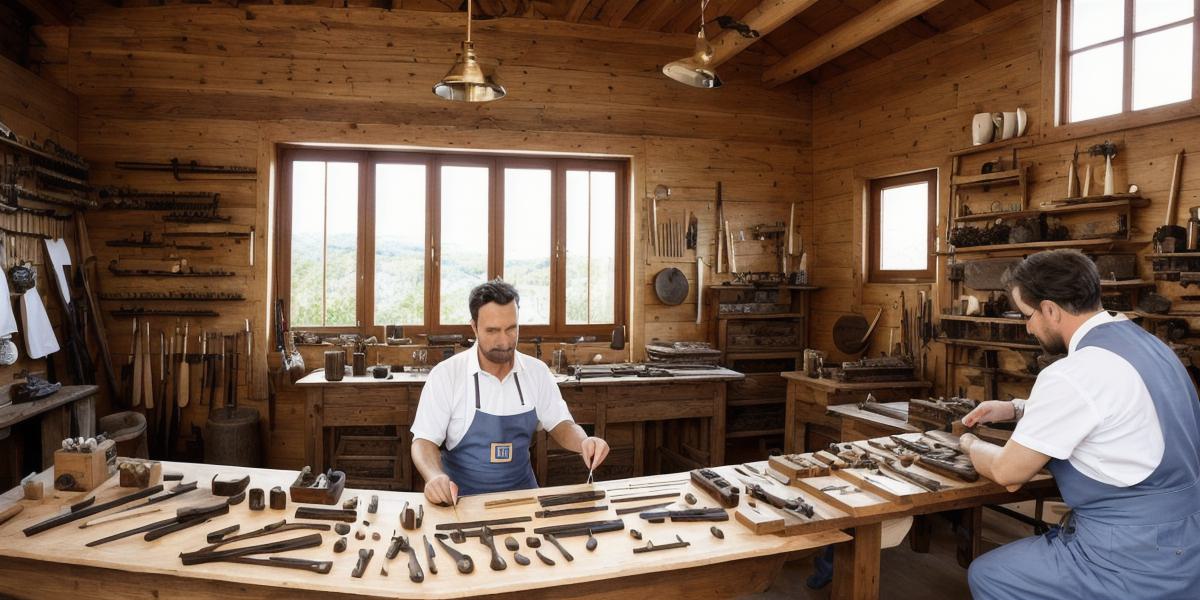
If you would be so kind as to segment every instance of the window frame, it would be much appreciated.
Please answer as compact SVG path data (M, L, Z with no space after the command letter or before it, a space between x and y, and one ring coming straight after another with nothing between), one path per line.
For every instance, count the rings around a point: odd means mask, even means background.
M1132 115L1150 114L1155 116L1186 108L1194 109L1200 96L1200 4L1200 0L1193 0L1193 17L1150 28L1141 32L1134 32L1134 0L1122 0L1124 4L1122 36L1071 50L1070 26L1073 0L1060 0L1060 14L1056 42L1060 92L1056 102L1059 127L1127 119ZM1190 20L1192 28L1192 90L1190 98L1172 103L1133 110L1133 62L1134 42L1138 38L1185 24ZM1070 112L1070 74L1071 59L1074 55L1119 42L1123 43L1122 60L1122 106L1119 112L1072 122Z
M546 168L551 170L551 323L544 325L521 325L522 335L562 340L578 336L608 336L614 326L628 326L629 254L630 167L627 157L588 157L500 153L472 153L351 148L335 148L280 144L277 152L279 164L276 265L276 297L284 299L289 319L291 314L292 164L299 159L359 163L358 231L356 291L356 326L291 326L296 329L328 334L356 333L383 339L385 324L374 325L375 299L375 172L378 164L422 164L426 167L424 324L404 326L406 336L457 333L472 337L471 326L440 323L441 199L441 166L489 166L488 207L489 213L488 280L502 275L504 263L504 172L506 168ZM613 323L568 325L566 321L566 174L568 170L612 171L616 178L614 315Z
M930 283L934 282L937 263L935 254L936 248L938 180L938 169L934 168L904 174L870 179L867 184L866 211L868 226L867 283L878 284L899 284ZM880 236L881 232L881 196L882 190L921 182L926 183L928 188L927 215L927 268L918 270L881 270L879 259L881 244Z

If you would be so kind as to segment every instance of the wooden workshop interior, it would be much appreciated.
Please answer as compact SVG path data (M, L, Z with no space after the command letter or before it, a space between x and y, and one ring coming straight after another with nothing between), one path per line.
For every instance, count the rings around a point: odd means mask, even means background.
M1200 137L1197 2L1183 0L8 0L0 9L0 257L11 303L0 315L0 597L51 598L93 584L130 599L151 592L168 597L609 597L649 591L671 597L842 598L970 598L966 567L982 552L1041 531L1067 511L1047 474L1012 492L978 475L957 447L962 418L978 401L1027 397L1039 372L1052 363L1009 296L1002 275L1022 258L1046 249L1078 248L1099 265L1104 309L1122 313L1167 343L1195 379L1200 362L1200 290L1200 170L1187 153ZM467 294L496 277L521 291L519 352L546 363L575 421L612 450L593 476L578 455L537 430L529 454L541 495L513 491L440 508L424 499L410 431L431 369L474 346ZM286 520L295 540L285 556L225 552L231 539ZM832 547L832 585L806 584L825 548ZM619 511L641 489L665 499L639 513ZM1000 422L977 433L1003 445L1013 426ZM861 461L905 464L871 472Z

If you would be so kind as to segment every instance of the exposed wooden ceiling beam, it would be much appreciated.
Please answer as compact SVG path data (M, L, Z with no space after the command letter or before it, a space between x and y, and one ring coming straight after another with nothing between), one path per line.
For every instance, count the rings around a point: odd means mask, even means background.
M71 22L71 9L67 2L60 0L19 0L19 4L35 16L39 24L50 26L69 26Z
M798 14L815 4L817 0L766 0L750 11L740 20L753 29L765 36ZM761 38L747 38L733 30L726 30L715 38L711 43L714 51L712 62L715 67L729 60Z
M601 10L601 15L605 20L605 24L610 27L619 27L632 10L638 4L639 0L609 0Z
M775 87L793 79L851 50L939 4L943 0L884 0L768 68L763 75L764 84L768 87Z
M583 12L589 4L589 0L573 0L573 1L568 11L563 18L565 21L572 22L578 22Z

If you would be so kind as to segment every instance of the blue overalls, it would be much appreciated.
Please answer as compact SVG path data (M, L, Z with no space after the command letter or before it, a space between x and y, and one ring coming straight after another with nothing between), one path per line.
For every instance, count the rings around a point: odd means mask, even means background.
M1126 359L1141 376L1153 400L1163 437L1164 451L1161 463L1144 481L1129 487L1118 487L1091 479L1074 468L1068 460L1051 459L1049 465L1065 502L1072 510L1061 525L1044 535L1020 540L984 554L969 567L969 584L975 599L1067 600L1072 599L1200 599L1200 402L1193 384L1177 357L1161 341L1128 320L1098 325L1081 339L1079 348L1093 346L1106 349Z
M451 450L442 450L443 468L451 480L459 486L459 494L464 496L491 492L538 488L530 460L530 443L538 423L535 408L531 406L526 412L504 416L491 414L481 410L478 371L474 376L475 414L471 424L462 440ZM525 404L517 373L512 374L522 406Z

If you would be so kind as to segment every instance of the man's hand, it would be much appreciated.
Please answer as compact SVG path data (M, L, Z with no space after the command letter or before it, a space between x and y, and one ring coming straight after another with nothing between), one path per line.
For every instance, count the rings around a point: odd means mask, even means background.
M425 483L424 490L424 495L431 503L443 506L449 506L457 504L459 486L451 480L447 474L443 473L436 476Z
M1013 403L1009 401L988 400L982 403L972 410L969 414L962 418L962 422L965 426L970 427L980 424L998 421L1012 420L1015 416L1015 412Z
M587 468L591 470L598 468L609 454L610 448L606 441L597 437L587 437L581 443L581 455Z
M975 435L971 433L966 433L961 435L959 440L960 448L963 454L970 458L971 449L975 443L979 441L979 438Z

